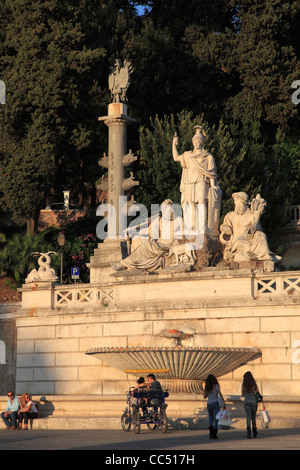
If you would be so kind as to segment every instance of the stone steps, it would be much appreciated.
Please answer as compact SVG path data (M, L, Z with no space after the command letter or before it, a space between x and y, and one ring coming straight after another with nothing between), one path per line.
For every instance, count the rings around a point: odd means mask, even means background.
M32 396L34 400L40 403L40 418L33 421L33 429L121 429L120 420L126 405L126 395L94 396L89 395L83 396L61 396L52 396L43 397ZM206 402L202 397L185 395L181 396L174 394L167 400L168 405L167 412L170 429L206 429L208 425ZM277 397L267 397L266 402L271 418L270 428L300 428L300 397L291 397L284 399ZM224 397L232 419L232 427L236 429L245 429L245 413L243 403L239 397ZM0 411L5 410L7 397L0 396ZM257 424L261 429L260 416L263 406L259 404L257 416Z
M32 429L72 430L76 430L80 429L85 430L121 430L120 417L103 416L101 417L88 417L82 416L70 417L55 417L51 416L37 419L32 422ZM176 418L168 417L168 425L169 429L179 430L186 429L208 429L208 421L207 417L196 420L192 418ZM300 429L300 417L294 418L281 417L275 416L277 417L271 417L270 429ZM231 429L245 429L246 425L244 415L243 417L232 418L232 424ZM259 430L262 429L259 413L257 416L257 426ZM142 430L144 427L142 424Z

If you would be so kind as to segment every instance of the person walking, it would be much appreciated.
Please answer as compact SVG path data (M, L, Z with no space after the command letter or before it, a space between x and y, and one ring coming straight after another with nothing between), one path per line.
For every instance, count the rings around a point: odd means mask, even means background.
M257 435L256 418L257 409L258 405L256 397L256 392L260 393L257 385L252 373L249 371L244 374L243 379L241 394L244 399L244 406L246 414L247 438L251 438L251 424L252 426L252 430L254 439Z
M216 418L217 413L220 411L219 398L220 396L223 401L224 405L224 409L226 410L225 401L221 392L219 384L217 378L213 374L209 374L205 381L205 385L203 397L206 399L207 397L207 407L209 419L209 437L213 439L217 439L218 429L218 421Z

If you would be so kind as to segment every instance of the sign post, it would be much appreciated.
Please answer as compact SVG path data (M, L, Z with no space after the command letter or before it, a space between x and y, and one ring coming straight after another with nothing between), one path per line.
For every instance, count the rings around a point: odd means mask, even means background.
M78 278L79 280L79 268L77 267L72 267L71 270L71 276L73 280L74 278L75 282Z

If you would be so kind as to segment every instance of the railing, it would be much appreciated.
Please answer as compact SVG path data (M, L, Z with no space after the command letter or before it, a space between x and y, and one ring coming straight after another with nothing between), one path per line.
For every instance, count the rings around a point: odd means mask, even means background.
M86 285L56 286L54 290L54 308L62 308L83 307L87 305L95 305L110 306L116 304L116 293L119 286L111 286L99 287ZM255 299L259 298L277 296L285 296L300 295L300 271L286 273L280 272L265 274L255 274L252 279L252 295L249 288L249 295Z
M283 295L291 295L300 294L300 271L299 274L291 275L291 273L286 274L280 273L262 276L258 276L254 278L254 298L266 296Z
M287 206L286 213L289 220L289 224L291 224L295 225L299 224L300 216L300 205L292 205L288 207Z
M66 286L65 288L60 286L55 288L54 295L54 307L62 307L83 306L88 303L91 304L97 304L108 305L114 302L115 298L114 293L114 289L108 288L105 289L96 287L88 287L86 285L80 287Z

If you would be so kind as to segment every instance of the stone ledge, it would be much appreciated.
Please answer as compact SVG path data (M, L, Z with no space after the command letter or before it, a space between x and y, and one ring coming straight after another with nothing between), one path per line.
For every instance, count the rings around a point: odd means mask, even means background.
M126 395L95 396L91 395L85 396L72 395L64 396L46 396L46 401L40 399L44 397L32 397L36 401L40 401L43 406L49 406L49 416L42 416L32 422L32 429L108 429L117 430L121 429L121 416L126 406ZM167 412L170 429L208 429L208 420L206 408L206 402L201 395L184 395L172 394L167 401L169 405ZM273 429L286 428L300 428L300 397L296 396L282 397L275 396L271 397L265 396L266 406L270 413L271 421L269 427ZM232 429L245 429L245 413L242 399L238 396L224 396L225 400L232 419ZM80 417L80 410L75 416L71 409L77 409L83 401L90 404L90 414L95 411L96 415L87 417L86 413ZM261 429L260 417L263 405L259 403L257 417L258 429ZM0 403L1 411L5 409L7 397L0 395ZM120 405L117 409L113 406L110 411L109 401ZM98 407L102 401L104 408L100 415ZM273 408L274 404L279 404L281 409ZM191 401L191 408L182 405L187 405ZM293 404L292 408L287 405ZM51 404L54 408L50 409Z
M65 429L72 430L82 430L86 429L93 430L121 430L121 413L119 417L104 416L100 418L74 417L62 417L58 418L52 417L33 420L32 429L46 429L61 430ZM193 417L181 418L168 416L168 426L170 430L193 429L208 429L208 417ZM293 429L300 428L300 418L274 417L271 414L271 422L268 427L271 429ZM232 424L231 429L246 429L246 423L245 416L241 416L239 417L232 417ZM263 431L260 420L260 412L257 415L257 426L259 431Z
M178 300L170 301L144 301L143 304L133 302L120 305L110 305L104 306L100 304L93 304L77 305L62 307L50 308L36 307L31 309L20 307L2 317L0 309L0 318L12 318L54 316L60 315L71 316L83 314L90 315L104 315L113 313L122 314L127 314L132 312L142 315L149 312L155 314L156 311L176 311L181 309L185 311L188 309L193 310L212 308L222 309L231 308L274 307L294 307L300 305L300 296L285 296L284 298L280 296L270 296L262 298L254 299L242 297L237 297L233 299L225 298L212 299L204 298L198 300L182 301ZM276 313L274 310L273 315L282 316L282 312ZM252 316L261 316L261 311L254 315ZM246 312L240 316L246 316L249 314ZM294 311L291 315L295 315ZM220 312L217 316L220 317Z

